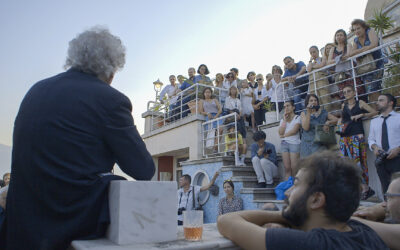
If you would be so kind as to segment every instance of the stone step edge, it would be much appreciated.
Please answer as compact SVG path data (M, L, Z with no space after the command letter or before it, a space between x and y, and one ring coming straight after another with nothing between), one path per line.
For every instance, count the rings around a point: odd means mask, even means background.
M251 202L258 203L271 203L280 204L284 204L284 200L276 200L262 199L260 200L259 198L258 200L254 200Z
M274 188L242 188L240 191L241 194L274 194Z

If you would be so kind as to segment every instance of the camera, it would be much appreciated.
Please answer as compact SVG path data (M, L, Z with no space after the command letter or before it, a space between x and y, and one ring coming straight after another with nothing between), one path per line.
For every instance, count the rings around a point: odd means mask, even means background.
M183 211L184 211L187 209L183 207L180 208L178 208L178 212L177 213L178 215L182 215Z
M267 149L266 152L267 154L271 154L272 152L272 150L271 149Z
M320 108L320 105L314 105L310 107L312 108L311 109L317 110L317 112Z
M382 167L384 164L388 155L389 154L384 151L380 150L379 149L378 155L376 157L375 163L376 167Z

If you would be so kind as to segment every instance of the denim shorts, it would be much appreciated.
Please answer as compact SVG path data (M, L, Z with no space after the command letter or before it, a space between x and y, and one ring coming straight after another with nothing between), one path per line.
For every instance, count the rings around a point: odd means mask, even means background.
M299 153L300 151L300 144L295 144L289 143L285 141L282 141L281 144L281 151L282 153L286 152L293 153Z

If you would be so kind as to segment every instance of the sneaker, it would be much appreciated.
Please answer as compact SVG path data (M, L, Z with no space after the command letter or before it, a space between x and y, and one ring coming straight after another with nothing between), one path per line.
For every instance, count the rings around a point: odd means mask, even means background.
M265 188L266 187L266 183L264 182L259 182L261 183L257 183L256 188Z
M367 191L363 193L362 192L361 199L362 200L364 200L362 201L366 200L371 197L375 194L375 191L371 188L369 187L368 191Z
M270 184L266 184L266 186L264 187L269 188L274 188L274 184L272 183Z

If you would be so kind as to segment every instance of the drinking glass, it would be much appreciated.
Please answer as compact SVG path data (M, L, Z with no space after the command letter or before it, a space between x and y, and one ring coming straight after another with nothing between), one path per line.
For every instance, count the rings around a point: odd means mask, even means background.
M202 239L203 225L203 211L199 210L190 210L188 211L183 211L183 220L184 236L186 240L193 241L198 241Z

